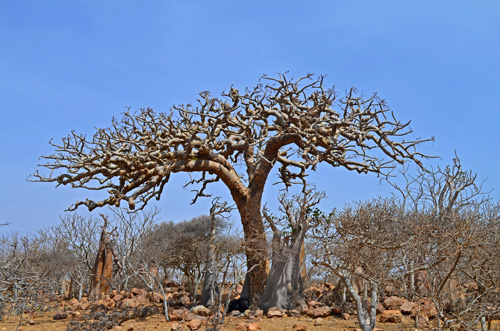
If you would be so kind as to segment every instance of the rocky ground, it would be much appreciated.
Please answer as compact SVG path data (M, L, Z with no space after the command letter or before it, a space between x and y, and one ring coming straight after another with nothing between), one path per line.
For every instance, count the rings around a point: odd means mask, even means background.
M20 317L11 316L0 322L0 330L46 331L51 330L57 331L104 330L108 329L129 331L140 330L205 330L210 316L210 310L202 306L194 305L182 286L172 286L167 288L169 305L170 322L166 322L163 312L163 295L136 288L127 293L114 291L99 301L91 303L84 297L80 303L77 299L65 300L58 298L46 299L45 308L35 314L25 314ZM272 307L265 315L261 310L249 310L242 314L235 312L227 316L224 325L224 330L288 330L292 331L309 330L353 330L359 328L353 307L341 308L331 304L332 287L327 284L307 289L306 293L309 298L307 305L288 311ZM415 329L416 324L420 329L431 326L435 318L436 310L431 302L423 299L415 303L395 296L390 296L377 306L377 328L388 330ZM238 297L236 291L231 297Z

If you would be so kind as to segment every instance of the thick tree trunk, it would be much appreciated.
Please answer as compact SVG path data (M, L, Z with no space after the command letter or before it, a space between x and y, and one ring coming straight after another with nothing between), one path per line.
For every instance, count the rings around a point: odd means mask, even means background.
M271 269L268 276L265 289L259 301L259 308L267 312L268 308L275 307L286 309L293 309L299 304L303 297L303 285L301 271L301 255L306 227L297 232L292 239L289 247L280 247L279 251L273 253L273 259Z
M251 271L249 273L250 295L250 301L255 302L263 292L269 269L269 263L268 244L266 238L264 225L261 213L261 199L262 193L254 195L252 198L246 200L240 199L235 199L241 218L244 232L245 242L245 248L247 259L247 269Z
M308 276L307 271L306 262L305 245L303 241L302 243L300 255L300 271L302 283L304 288L308 288L309 286Z
M91 300L98 300L102 295L110 292L112 276L113 262L113 255L108 233L106 232L107 222L106 222L103 227L100 238L98 251L92 272L91 281L91 288L89 296Z

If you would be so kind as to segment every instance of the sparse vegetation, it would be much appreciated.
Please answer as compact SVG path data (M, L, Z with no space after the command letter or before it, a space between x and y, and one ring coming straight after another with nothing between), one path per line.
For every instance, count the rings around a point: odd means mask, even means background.
M42 166L51 170L49 177L36 172L32 180L94 190L104 190L110 195L99 201L77 201L69 210L85 205L90 211L103 206L111 209L97 217L84 217L76 213L64 215L57 226L27 235L11 234L0 237L0 318L20 326L39 316L50 316L68 331L117 329L131 321L140 324L162 316L160 328L220 330L227 328L256 329L271 319L282 320L278 325L295 330L307 328L298 322L331 327L331 320L347 328L357 327L370 331L382 323L386 329L417 328L439 330L493 330L500 326L500 202L493 201L473 172L464 170L458 156L449 167L426 169L418 148L424 140L403 138L411 133L407 123L397 121L384 102L375 95L364 99L353 88L340 100L334 91L324 87L323 78L310 75L294 81L281 74L278 78L264 76L260 85L241 93L233 87L220 98L201 92L198 106L176 106L167 114L158 114L147 108L135 113L127 111L121 120L113 120L111 128L99 129L91 139L74 133L59 144L50 143L57 149ZM199 173L201 177L190 181L188 185L200 184L193 201L205 196L208 184L221 181L229 188L244 231L239 235L231 223L232 205L214 198L209 214L176 223L159 219L159 209L146 207L151 198L159 199L171 174L180 172ZM341 208L321 210L317 207L328 192L316 192L305 176L321 162L361 173L375 172L394 188L394 195L351 203ZM287 190L298 183L303 190L297 195L278 195L279 211L262 210L262 196L270 171L279 163L279 179ZM407 166L394 180L388 176L397 164L409 161L417 169L412 173ZM129 209L119 207L124 200Z

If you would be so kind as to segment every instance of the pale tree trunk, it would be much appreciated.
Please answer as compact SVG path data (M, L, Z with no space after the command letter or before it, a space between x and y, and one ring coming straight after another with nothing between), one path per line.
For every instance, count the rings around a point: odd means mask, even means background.
M305 191L301 195L292 197L292 199L287 199L286 195L281 195L278 199L281 205L281 210L285 213L288 224L292 231L289 234L282 236L282 232L277 227L272 217L268 215L265 209L262 212L273 232L272 253L272 266L266 284L265 290L259 302L259 307L265 311L272 307L291 309L299 305L303 300L303 293L304 287L303 278L307 276L305 268L305 261L304 242L306 233L310 226L310 222L321 214L317 211L313 211L313 207L319 203L324 196L324 192L316 192L312 189L308 189L304 186Z
M363 331L371 331L375 328L376 322L376 310L378 302L378 288L377 284L373 281L366 281L365 288L361 297L357 291L354 287L351 282L351 275L344 272L339 275L343 281L348 291L355 301L356 307L357 312L358 322L360 326ZM368 284L370 287L371 297L369 302L367 296Z
M216 227L215 221L216 221L215 217L211 217L211 224L209 238L208 264L204 279L201 296L201 304L207 307L213 305L215 302L215 296L217 291L216 287L217 277L216 253L215 249Z
M293 239L289 247L281 247L280 251L273 254L273 259L271 267L264 292L261 297L259 303L259 308L265 311L272 307L291 309L297 306L303 298L303 284L301 274L301 251L306 229L303 227Z
M300 255L300 263L301 277L304 289L309 287L308 275L307 272L306 261L305 244L303 241L302 243Z

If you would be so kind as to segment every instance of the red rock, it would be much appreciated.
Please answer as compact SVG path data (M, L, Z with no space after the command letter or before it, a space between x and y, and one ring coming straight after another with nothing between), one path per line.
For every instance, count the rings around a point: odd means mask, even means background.
M112 299L110 298L106 300L106 306L110 307L111 308L115 307L116 306L116 302Z
M190 321L196 319L197 319L203 322L207 321L207 317L197 315L193 313L189 312L183 319L186 321Z
M307 331L308 329L307 330L307 325L303 324L294 324L292 328L295 331Z
M71 305L75 305L80 303L79 302L78 299L74 298L73 298L69 300L69 304Z
M130 294L131 293L134 295L138 295L140 294L140 290L137 288L133 288L130 290Z
M342 319L347 320L350 318L350 314L346 313L342 313L341 316Z
M280 309L276 307L272 307L268 309L267 315L269 318L278 317L283 317L283 313L282 313L281 309Z
M332 306L331 308L333 316L334 315L340 315L342 313L342 309L340 307Z
M116 303L117 302L120 301L124 299L124 296L120 294L118 294L114 296L113 299Z
M247 331L255 331L261 329L261 328L258 323L252 322L247 325Z
M389 297L384 300L384 305L387 310L399 310L402 304L404 304L407 300L400 298L396 296L392 296L390 297Z
M30 319L27 323L30 325L34 325L35 323L35 321L31 320Z
M318 302L316 301L312 300L308 302L308 307L315 308L322 306L324 305L320 302Z
M138 300L132 299L124 299L121 306L129 308L137 308L140 304L136 301Z
M178 300L180 304L184 306L188 306L191 302L188 296L186 295L184 295Z
M249 317L255 319L261 319L263 316L263 311L259 309L258 309L254 311L252 311L250 312Z
M154 303L162 303L164 300L164 298L162 294L155 292L149 292L148 295L150 301Z
M316 296L317 297L321 296L321 292L322 293L320 289L316 287L312 286L307 290Z
M412 313L416 306L416 304L412 302L408 301L406 301L400 306L400 310L404 315L408 315Z
M321 306L323 307L320 307L313 309L313 317L316 318L323 317L327 317L331 315L332 311L330 307L326 306Z
M183 308L179 309L176 309L169 312L169 317L171 321L180 321L184 319L188 314L189 312L187 309Z
M383 323L401 323L402 321L402 315L400 311L398 310L385 310L379 317L379 321Z
M179 331L180 329L180 327L178 323L173 323L170 328L171 331Z
M203 321L196 319L194 319L186 323L187 328L189 328L191 330L196 330L201 326L202 322Z
M131 325L127 328L127 331L134 331L134 327L135 326Z
M209 309L202 305L199 305L194 307L190 310L195 314L201 316L209 316L210 314L210 309Z

